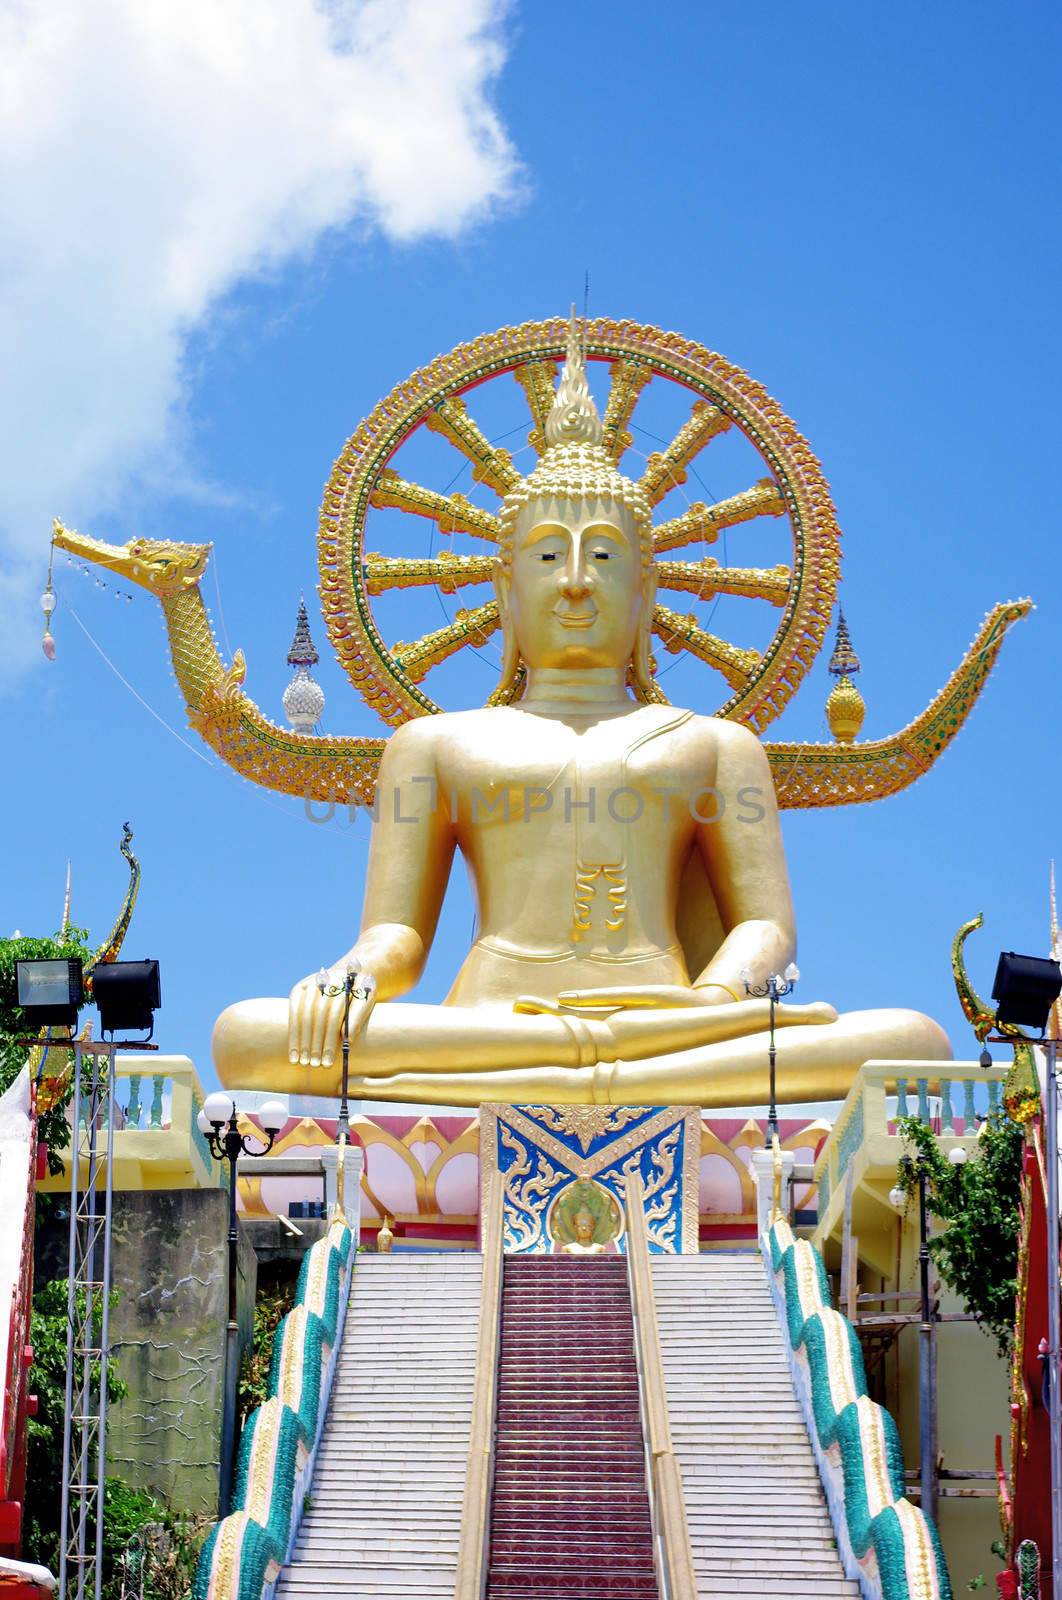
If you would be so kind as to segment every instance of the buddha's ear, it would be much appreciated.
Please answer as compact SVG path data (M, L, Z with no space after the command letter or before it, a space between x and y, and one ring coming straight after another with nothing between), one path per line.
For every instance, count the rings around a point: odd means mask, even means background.
M500 556L494 558L491 565L491 575L503 627L508 626L509 601L510 582L508 570L506 564Z
M651 662L651 641L657 579L655 565L650 565L643 578L642 587L642 610L638 625L632 657L631 672L635 687L645 699L655 699L653 684Z
M500 558L495 558L492 567L492 578L499 610L503 639L503 655L501 677L498 685L490 699L491 704L507 702L516 685L520 667L520 660L515 631L512 624L509 602L510 581L507 566Z

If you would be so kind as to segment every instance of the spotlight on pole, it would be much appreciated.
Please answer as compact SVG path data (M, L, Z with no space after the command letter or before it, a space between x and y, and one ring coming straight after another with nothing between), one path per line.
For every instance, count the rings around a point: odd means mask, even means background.
M27 959L16 961L17 1000L31 1029L53 1026L73 1027L77 1021L78 1011L83 1002L83 983L82 964L79 958Z
M159 964L157 960L102 963L93 972L93 996L99 1010L102 1034L147 1030L148 1039L153 1033L154 1013L161 1005Z
M991 997L997 1001L996 1019L998 1024L1024 1025L1035 1029L1038 1034L1043 1035L1052 1006L1062 990L1062 970L1056 960L1002 951L999 958Z

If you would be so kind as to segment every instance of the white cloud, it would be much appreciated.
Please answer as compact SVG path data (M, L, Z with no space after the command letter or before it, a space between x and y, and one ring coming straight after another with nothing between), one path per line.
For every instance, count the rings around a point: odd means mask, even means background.
M173 451L183 398L182 360L187 338L240 279L309 249L325 230L357 220L397 241L453 234L515 191L518 164L489 97L503 57L504 0L103 0L0 0L0 431L0 683L29 660L41 628L34 610L53 511L83 520L117 503L126 484Z

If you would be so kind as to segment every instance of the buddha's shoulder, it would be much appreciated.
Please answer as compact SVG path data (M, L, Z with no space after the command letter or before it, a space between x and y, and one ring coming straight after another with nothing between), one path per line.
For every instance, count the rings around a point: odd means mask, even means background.
M497 732L497 723L492 721L498 714L494 708L482 708L473 710L454 712L443 712L411 719L399 727L388 740L388 749L397 755L416 752L435 752L454 745L486 736L492 726Z
M705 715L670 707L652 707L662 725L667 726L669 718L676 718L678 735L703 750L752 761L765 759L760 739L747 726L713 715Z

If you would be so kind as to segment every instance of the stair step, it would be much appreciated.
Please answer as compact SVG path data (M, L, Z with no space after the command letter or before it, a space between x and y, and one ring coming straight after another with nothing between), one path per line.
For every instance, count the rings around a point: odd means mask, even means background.
M503 1269L497 1431L486 1600L549 1600L551 1594L573 1600L626 1595L657 1599L653 1544L646 1478L632 1312L625 1259L506 1258Z
M654 1258L652 1268L672 1437L679 1460L699 1596L748 1596L818 1600L859 1593L859 1587L844 1577L806 1428L792 1386L785 1341L762 1262L755 1255L743 1263L717 1258Z
M427 1253L416 1260L360 1257L354 1271L351 1301L310 1496L291 1561L283 1570L276 1591L282 1600L453 1600L467 1464L480 1304L481 1258Z

